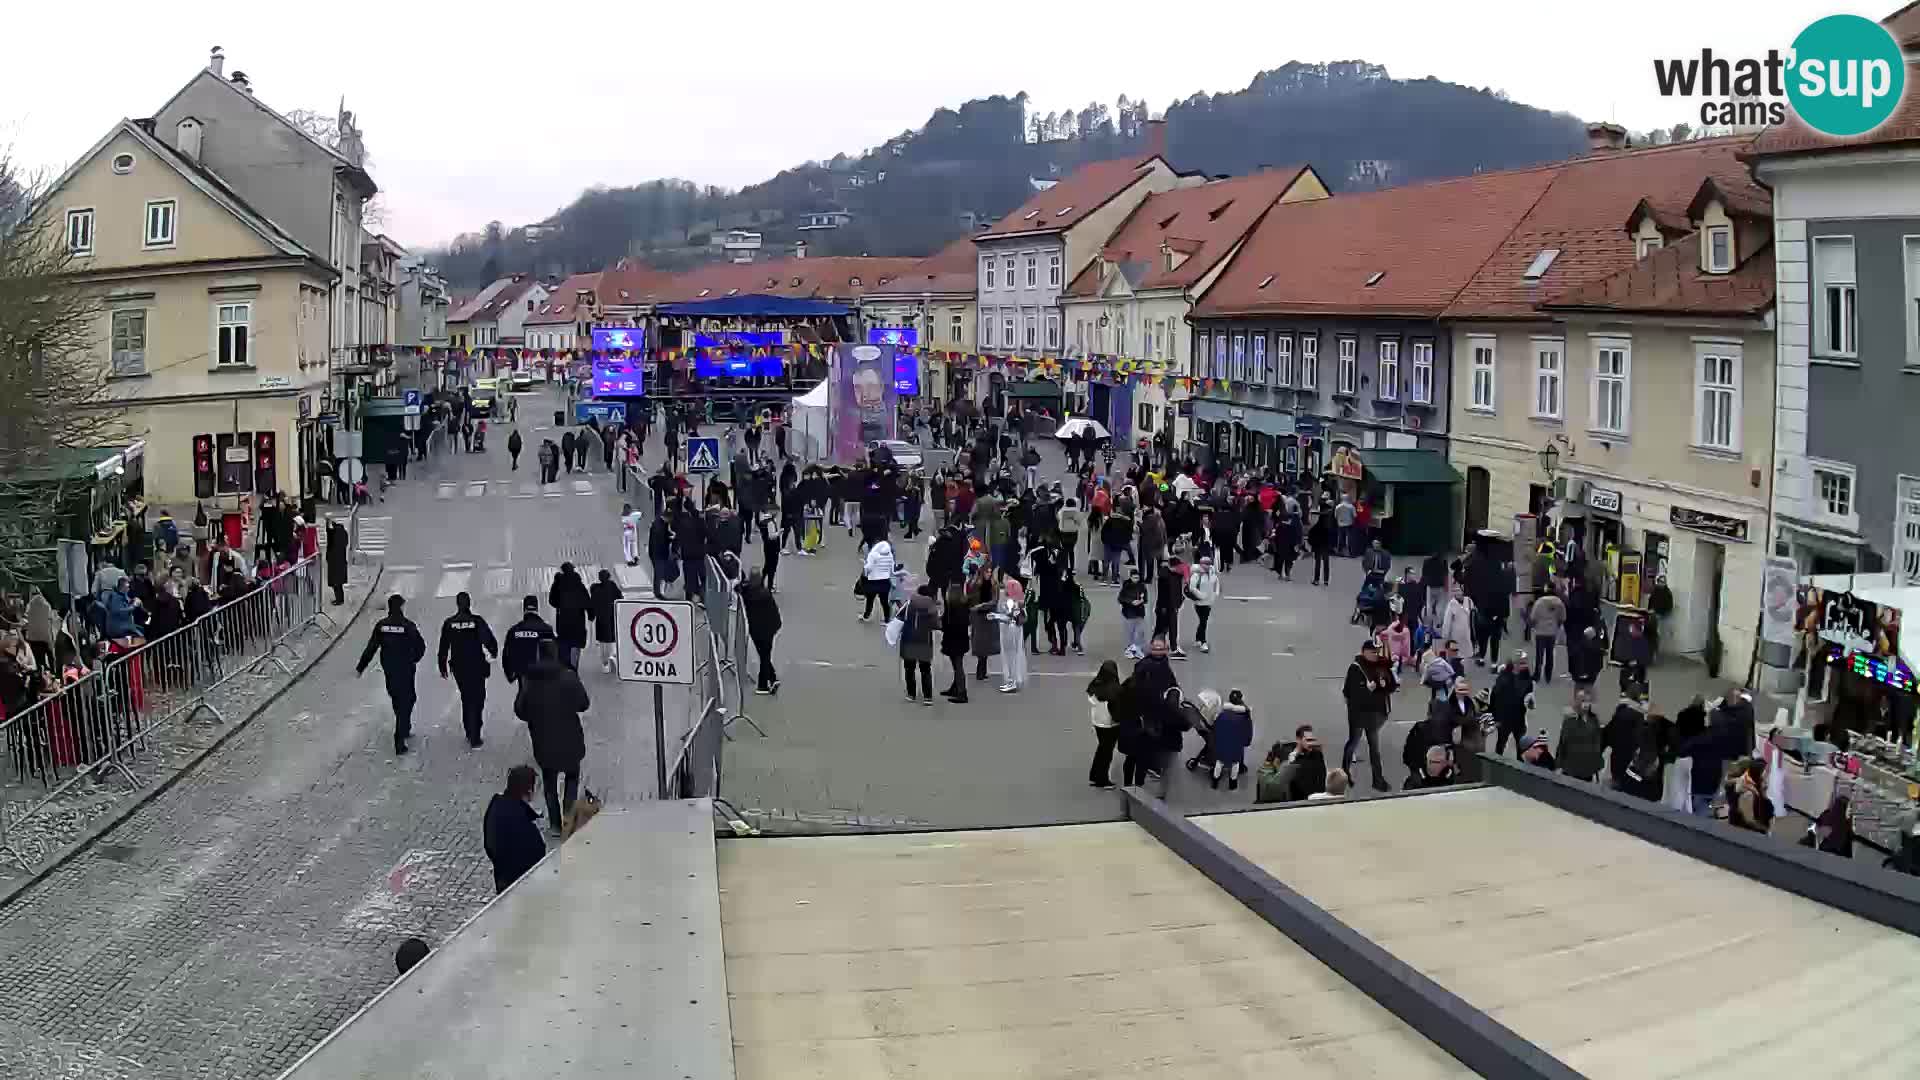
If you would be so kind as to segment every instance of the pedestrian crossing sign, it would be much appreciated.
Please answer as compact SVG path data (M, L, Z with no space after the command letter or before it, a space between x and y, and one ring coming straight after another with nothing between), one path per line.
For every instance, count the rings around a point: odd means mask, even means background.
M687 439L686 454L686 472L690 474L706 474L716 472L720 469L720 456L719 441L718 437L691 437Z

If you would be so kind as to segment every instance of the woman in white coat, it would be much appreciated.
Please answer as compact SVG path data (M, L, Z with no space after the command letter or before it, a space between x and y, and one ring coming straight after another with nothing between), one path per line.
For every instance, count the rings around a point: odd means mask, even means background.
M877 598L883 617L891 611L889 603L895 566L895 557L889 541L883 538L876 541L867 551L864 557L862 578L859 591L866 599L861 621L870 621Z
M1435 630L1435 639L1438 644L1452 639L1464 650L1473 648L1474 607L1461 585L1455 584Z

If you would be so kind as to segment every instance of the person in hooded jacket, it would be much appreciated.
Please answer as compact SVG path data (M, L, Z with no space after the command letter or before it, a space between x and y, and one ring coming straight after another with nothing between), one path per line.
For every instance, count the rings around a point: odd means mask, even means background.
M1244 757L1253 737L1253 720L1242 690L1231 689L1227 700L1215 716L1210 744L1214 758L1211 774L1211 786L1217 789L1223 776L1227 779L1229 790L1238 790L1240 776L1245 767ZM1322 760L1318 766L1324 780L1325 767Z
M1594 710L1590 692L1583 688L1575 691L1573 704L1564 710L1555 757L1560 771L1565 775L1590 782L1599 775L1604 765L1603 752L1605 745L1602 725Z
M534 768L525 764L513 766L509 771L504 792L495 794L490 801L483 820L483 847L492 865L496 894L503 892L544 857L546 846L537 824L538 816L530 804L538 781Z
M905 679L907 700L931 707L934 703L931 666L939 623L936 607L934 587L928 582L908 596L900 606L900 617L903 621L898 647ZM917 696L916 691L921 688L925 696ZM919 676L918 685L915 678L916 670Z
M1208 629L1211 613L1219 599L1221 587L1220 571L1216 571L1210 557L1201 556L1194 565L1186 583L1186 597L1193 601L1197 622L1194 637L1203 653L1209 653Z
M557 835L561 832L565 813L570 810L578 795L580 767L585 755L584 733L579 714L590 708L590 700L576 672L560 663L557 642L541 641L533 666L522 675L514 707L515 715L528 726L535 761L539 765L546 794L550 830ZM564 781L564 802L560 795Z
M571 561L563 562L550 587L547 602L555 610L555 633L560 645L560 658L567 667L577 671L581 652L588 641L588 621L592 600L590 592Z
M598 579L589 589L588 613L594 625L594 638L600 647L603 672L615 672L618 635L617 625L617 602L624 597L623 588L614 580L611 570L603 568L598 571Z

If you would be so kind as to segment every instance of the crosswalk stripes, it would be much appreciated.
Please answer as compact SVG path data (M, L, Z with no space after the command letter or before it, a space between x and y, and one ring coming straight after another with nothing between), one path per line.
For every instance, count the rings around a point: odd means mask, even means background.
M380 517L365 517L358 519L356 530L355 549L356 553L375 558L384 557L388 545L392 520L391 515Z
M587 480L574 480L572 486L574 494L584 496L593 494L593 487L591 482Z
M651 585L650 577L642 566L630 566L622 564L614 567L615 578L625 590L631 591L645 589Z
M394 566L387 568L385 591L391 595L398 595L404 600L412 600L419 590L420 566Z
M435 593L436 599L449 599L461 592L467 591L472 569L472 563L450 563L445 565Z
M484 480L468 482L466 490L466 495L471 498L484 496L487 492L488 482Z

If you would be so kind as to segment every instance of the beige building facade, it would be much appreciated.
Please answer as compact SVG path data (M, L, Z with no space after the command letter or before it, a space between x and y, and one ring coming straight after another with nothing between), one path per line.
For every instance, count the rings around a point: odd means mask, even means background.
M51 188L43 212L61 216L78 279L99 298L97 355L133 432L147 440L146 491L163 505L299 489L300 421L322 410L328 383L329 309L337 274L328 265L242 201L197 162L198 125L183 120L172 132L151 132L139 122L122 120Z

